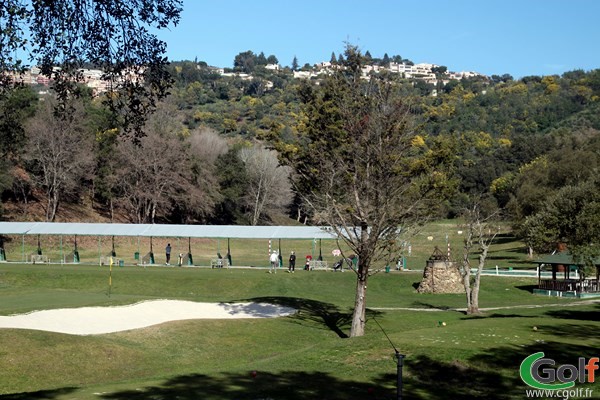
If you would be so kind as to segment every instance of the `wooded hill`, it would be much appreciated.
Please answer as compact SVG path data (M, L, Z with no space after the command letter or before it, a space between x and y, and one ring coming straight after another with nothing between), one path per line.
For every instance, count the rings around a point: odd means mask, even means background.
M193 223L271 223L289 217L303 222L312 217L304 212L288 181L291 169L278 165L277 151L294 142L306 124L301 95L306 86L318 87L321 78L294 79L292 69L270 70L261 64L253 65L250 76L225 76L203 63L185 61L172 63L170 69L174 82L171 93L147 123L144 137L137 141L121 136L116 117L91 95L73 104L77 114L71 119L54 119L52 94L39 96L34 87L23 87L0 99L0 141L2 156L0 175L4 219L70 220ZM550 192L585 181L596 172L600 161L600 70L567 72L561 76L530 76L514 81L509 75L452 80L436 87L414 79L404 79L399 74L380 73L373 78L394 80L418 124L422 141L434 138L444 141L453 152L458 185L457 191L439 212L439 217L453 217L459 213L470 194L485 194L506 209L508 218L522 218L539 209Z

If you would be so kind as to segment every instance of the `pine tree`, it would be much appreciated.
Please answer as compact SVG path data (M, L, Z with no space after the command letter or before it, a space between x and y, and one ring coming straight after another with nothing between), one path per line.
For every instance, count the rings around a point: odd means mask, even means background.
M389 66L390 62L390 59L387 53L385 53L381 63L381 65L385 67Z
M332 52L330 61L332 64L336 64L337 63L337 59L335 53L336 52Z

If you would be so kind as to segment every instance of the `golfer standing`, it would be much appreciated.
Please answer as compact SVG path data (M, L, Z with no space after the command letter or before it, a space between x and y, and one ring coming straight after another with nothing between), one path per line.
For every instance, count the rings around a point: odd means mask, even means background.
M170 243L168 243L165 250L166 256L166 265L170 265L171 247Z
M288 272L292 273L296 270L295 269L296 256L294 251L292 251L290 255L289 260Z
M278 251L273 251L270 256L270 266L269 273L276 273L276 269L279 263L279 258L277 252Z

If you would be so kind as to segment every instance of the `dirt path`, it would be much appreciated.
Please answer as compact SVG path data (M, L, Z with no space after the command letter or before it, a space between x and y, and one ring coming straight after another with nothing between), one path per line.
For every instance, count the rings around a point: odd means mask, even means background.
M600 304L600 299L594 299L592 300L584 300L567 303L557 303L537 305L520 305L496 307L480 308L481 312L511 309L528 308L561 307L568 307L592 304ZM441 312L446 311L465 312L467 308L421 308L399 307L369 307L369 309L377 311L408 311L431 312Z

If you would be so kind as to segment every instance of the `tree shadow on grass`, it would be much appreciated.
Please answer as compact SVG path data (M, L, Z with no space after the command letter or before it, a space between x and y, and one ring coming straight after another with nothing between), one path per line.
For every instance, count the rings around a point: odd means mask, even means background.
M559 310L555 310L547 311L546 314L551 317L556 318L573 320L594 321L600 321L600 304L595 305L596 310L574 310L566 308Z
M517 256L507 256L507 255L503 253L497 256L493 255L487 257L488 260L500 260L505 261L508 263L510 263L510 261L519 260L521 260L521 257Z
M532 333L531 342L523 344L503 344L500 340L496 346L481 351L462 362L458 361L448 363L440 362L423 356L413 359L407 358L406 363L409 374L408 385L416 387L420 399L470 399L483 398L500 400L525 397L525 391L529 388L521 379L519 369L522 362L527 356L542 351L547 358L555 360L557 365L566 364L577 364L578 357L597 357L600 335L596 324L584 321L600 321L594 310L564 310L546 312L548 316L581 321L581 323L548 319L548 324L537 326L537 330ZM517 315L505 315L501 314L487 317L488 318L521 317ZM427 382L435 382L432 388L422 391Z
M506 370L511 371L509 379L509 384L524 393L526 386L522 381L519 374L519 369L522 362L527 356L539 352L543 352L546 357L555 360L557 365L566 364L577 364L578 357L588 357L597 356L597 342L594 340L590 340L585 344L579 344L567 343L559 341L548 341L544 339L549 336L541 334L539 339L534 340L531 344L516 346L500 346L490 349L470 358L471 363L479 363L486 366L493 366L499 370ZM541 328L539 332L543 333L545 331ZM554 334L559 334L559 331L555 331Z
M462 399L482 399L503 400L510 399L512 390L511 383L505 378L492 369L486 369L469 366L459 361L447 362L436 361L422 354L414 359L407 358L405 364L406 380L406 399L428 399L439 400Z
M287 371L275 374L270 372L258 371L249 371L245 374L226 373L212 376L198 374L179 376L166 381L163 385L100 395L99 398L109 400L140 400L153 399L206 400L236 399L243 400L271 399L276 400L282 399L291 400L317 399L330 400L365 400L392 399L395 392L390 386L386 387L378 384L361 382L352 379L342 380L323 372L309 372Z
M494 313L492 314L487 314L471 315L461 318L461 320L467 320L484 319L505 318L533 318L533 316L527 316L516 314L510 314Z
M574 321L560 325L549 325L537 326L540 331L560 337L565 337L576 338L586 340L600 339L600 331L597 325L584 322L591 321L600 321L600 304L598 304L591 310L572 309L566 308L558 310L549 310L544 313L551 318Z
M262 297L242 300L247 301L261 303L267 303L292 308L298 311L290 317L298 321L311 321L323 326L334 332L341 338L347 338L348 336L343 329L348 329L352 320L352 309L346 312L342 311L336 306L332 304L319 301L302 298L275 296L270 297ZM376 317L382 313L376 311L367 309L367 318Z
M453 311L460 312L448 306L443 306L435 305L433 304L420 301L415 301L410 305L415 308L421 308L425 310L429 310L448 311Z
M518 285L520 286L515 286L515 288L521 290L526 291L533 294L534 289L538 289L538 285Z
M55 399L62 396L67 395L74 392L77 389L73 387L64 388L53 390L44 390L35 392L31 392L12 394L0 395L0 399L5 400L48 400Z
M178 376L166 381L160 385L100 395L100 399L115 400L177 399L182 400L222 400L227 399L250 400L266 399L279 400L391 400L397 398L396 385L397 375L392 372L378 376L371 382L361 382L351 377L344 379L337 378L326 372L312 372L286 371L279 373L260 371L249 371L245 373L227 373L208 376L199 374ZM506 400L514 397L514 392L510 386L510 382L491 369L484 371L478 368L464 366L459 362L447 363L439 362L425 356L420 356L405 363L403 381L403 400L432 400L479 399Z
M503 244L517 242L517 238L514 235L505 233L501 233L496 236L494 240L494 244Z
M537 327L538 331L560 337L581 339L586 340L600 339L600 330L597 325L587 324L570 324L556 325L538 325Z

